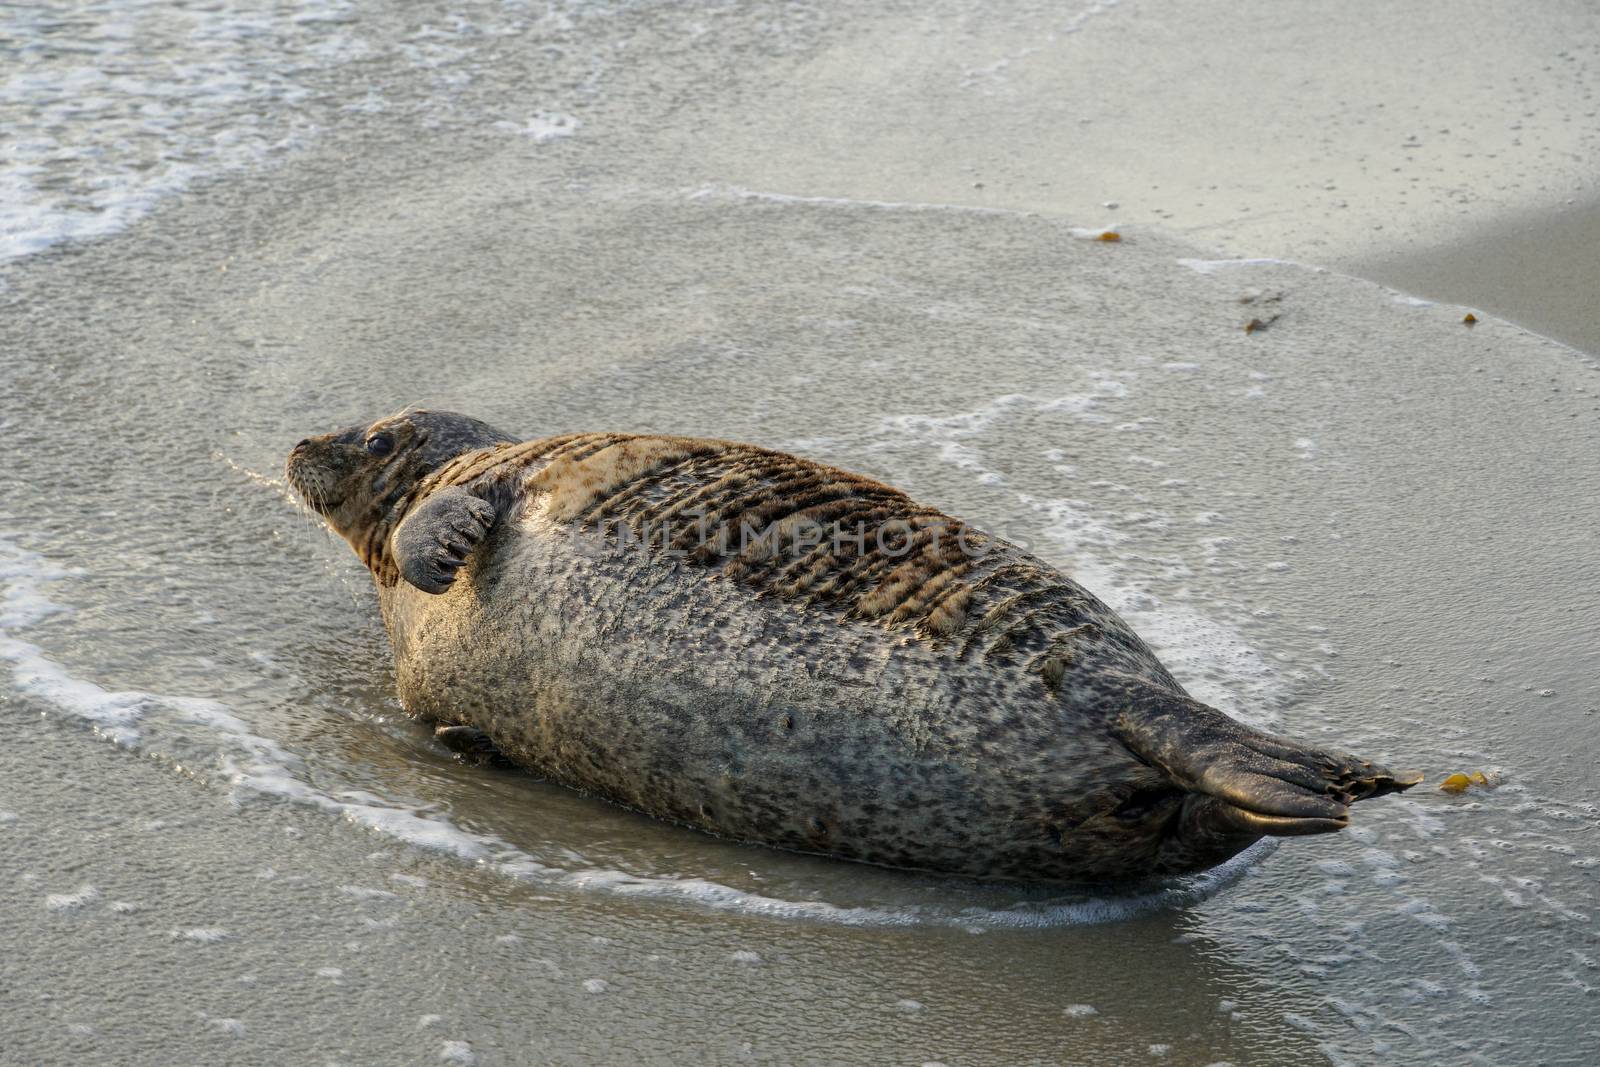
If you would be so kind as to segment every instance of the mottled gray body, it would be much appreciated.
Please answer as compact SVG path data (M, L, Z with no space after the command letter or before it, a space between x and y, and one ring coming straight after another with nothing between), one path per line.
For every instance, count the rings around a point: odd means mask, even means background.
M1069 723L1066 709L1040 716L1022 710L1054 704L1041 681L973 662L950 662L927 642L865 622L839 625L821 609L754 600L733 582L709 582L687 565L663 566L597 537L557 528L534 511L485 544L486 557L439 597L399 583L383 591L384 616L396 653L401 697L413 715L482 728L509 759L552 778L644 811L733 837L894 865L1007 877L1059 878L1104 872L1058 833L1091 817L1097 793L1124 784L1163 782L1104 729L1086 730ZM1152 838L1142 864L1153 867L1159 843ZM1118 847L1117 867L1142 862Z
M449 438L455 416L417 413L301 445L290 475L330 518L374 570L406 710L424 720L481 731L508 760L557 781L651 814L742 840L902 867L1026 881L1081 882L1197 870L1225 860L1266 833L1303 834L1343 827L1348 802L1411 784L1367 763L1258 733L1191 699L1116 615L1065 576L1013 546L972 532L880 484L783 455L716 441L584 434L515 445L487 428ZM913 552L865 549L708 547L706 511L718 519L837 520L862 515L906 522ZM367 460L331 452L381 432L400 439ZM319 472L341 456L352 463L341 490Z

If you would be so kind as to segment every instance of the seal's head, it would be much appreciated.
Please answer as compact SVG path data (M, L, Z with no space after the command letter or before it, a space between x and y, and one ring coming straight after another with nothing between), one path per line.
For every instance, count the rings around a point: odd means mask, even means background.
M371 423L301 440L292 450L287 461L287 479L296 492L371 565L373 550L399 516L394 515L395 506L409 501L413 487L448 461L467 452L518 440L475 419L452 412L412 410Z

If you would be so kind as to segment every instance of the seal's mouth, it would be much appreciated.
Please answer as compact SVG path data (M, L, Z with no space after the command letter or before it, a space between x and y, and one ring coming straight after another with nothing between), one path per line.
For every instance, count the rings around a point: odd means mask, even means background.
M286 463L286 478L292 489L318 514L326 516L343 502L343 494L336 478L329 472L317 465L311 453L311 442L307 440L297 444L290 454Z

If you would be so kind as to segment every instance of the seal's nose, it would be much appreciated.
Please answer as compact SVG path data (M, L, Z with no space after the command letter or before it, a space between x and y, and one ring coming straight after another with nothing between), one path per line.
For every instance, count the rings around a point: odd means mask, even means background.
M300 452L308 448L311 443L311 438L303 438L297 443L291 451L293 452Z

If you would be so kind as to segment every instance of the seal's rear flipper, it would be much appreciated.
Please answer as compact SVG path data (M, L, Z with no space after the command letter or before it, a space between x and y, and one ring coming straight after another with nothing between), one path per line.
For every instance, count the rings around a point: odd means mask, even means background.
M1220 802L1194 805L1193 817L1203 816L1215 832L1285 836L1335 831L1348 825L1348 805L1358 800L1400 791L1418 783L1423 775L1412 772L1393 772L1353 756L1323 750L1255 730L1201 703L1173 694L1159 694L1134 702L1118 714L1112 726L1116 735L1138 758L1163 770L1180 787Z

